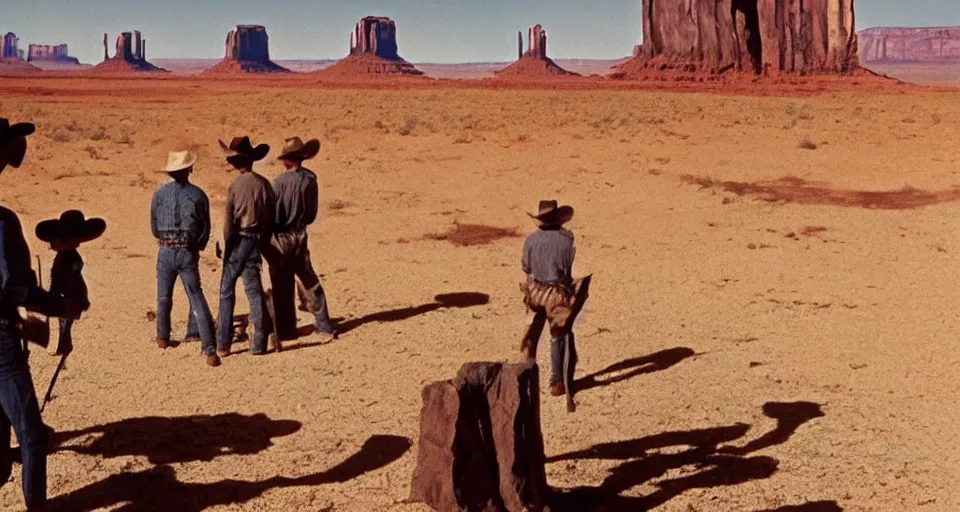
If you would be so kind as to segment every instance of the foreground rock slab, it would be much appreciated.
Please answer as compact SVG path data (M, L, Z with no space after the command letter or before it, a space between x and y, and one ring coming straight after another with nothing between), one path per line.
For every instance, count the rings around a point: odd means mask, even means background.
M412 480L410 501L425 503L439 512L484 512L545 511L550 492L546 482L544 446L540 424L539 393L539 372L536 363L529 362L524 364L472 363L465 364L453 380L435 382L423 388L418 462Z

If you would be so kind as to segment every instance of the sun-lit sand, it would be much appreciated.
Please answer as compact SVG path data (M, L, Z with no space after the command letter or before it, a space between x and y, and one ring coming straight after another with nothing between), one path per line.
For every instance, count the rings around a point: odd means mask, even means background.
M742 96L747 87L696 86L707 92L615 89L408 85L388 90L256 78L249 81L185 78L16 78L0 79L0 115L39 124L23 167L0 175L4 205L20 213L31 247L47 271L54 255L32 236L34 223L74 206L110 222L104 237L82 248L93 308L74 328L75 347L43 418L55 431L48 468L51 504L67 509L426 511L423 505L405 503L416 458L421 388L428 382L453 377L464 362L519 360L518 339L527 320L519 295L521 237L534 228L526 213L547 197L576 207L577 275L595 274L591 298L576 325L580 350L578 411L568 415L562 400L543 396L542 415L550 485L560 489L590 488L608 501L594 510L733 511L952 511L960 509L960 446L957 430L958 308L960 93L911 87L839 87L771 85L772 95ZM205 366L196 343L161 351L154 344L155 244L149 229L149 204L168 150L191 149L201 154L194 179L211 197L215 234L219 233L229 175L216 141L243 134L278 149L286 136L319 137L324 147L309 164L321 180L321 215L310 231L314 264L323 276L333 316L344 318L341 339L321 346L310 335L262 359L238 352L214 370ZM220 268L211 244L200 265L205 292L216 314ZM44 391L57 359L36 348L30 361L39 395ZM478 245L458 224L491 226L519 233ZM3 510L21 509L19 464L0 494ZM174 337L185 331L186 298L178 285L174 311ZM435 302L437 294L488 294L486 303ZM281 168L270 156L257 170L272 180Z

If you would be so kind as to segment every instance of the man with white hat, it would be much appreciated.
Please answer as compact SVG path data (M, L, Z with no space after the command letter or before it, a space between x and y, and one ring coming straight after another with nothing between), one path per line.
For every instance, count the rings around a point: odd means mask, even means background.
M199 253L205 249L209 241L211 228L208 196L198 187L189 182L189 176L193 171L198 156L190 151L169 152L167 164L161 171L166 173L174 180L159 188L154 194L151 206L151 230L159 245L157 264L157 346L163 350L170 345L170 318L172 307L172 295L175 281L179 277L185 289L190 305L190 317L188 321L188 338L192 331L199 333L202 353L210 367L220 366L220 359L216 353L216 344L212 315L202 290L199 268Z
M11 470L9 429L13 427L20 445L22 461L22 487L27 510L39 510L47 503L46 480L46 455L48 431L42 421L39 406L22 343L21 327L23 322L18 311L19 307L45 315L78 320L82 307L71 299L49 293L38 286L36 274L31 268L30 251L23 234L22 224L15 212L0 206L0 410L0 482L7 482ZM19 123L11 125L7 119L0 118L0 173L8 166L19 169L28 148L26 138L36 130L32 123Z

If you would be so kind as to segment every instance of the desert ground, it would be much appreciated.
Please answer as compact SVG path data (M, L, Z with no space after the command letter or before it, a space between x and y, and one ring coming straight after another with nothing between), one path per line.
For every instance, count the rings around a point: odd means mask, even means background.
M109 220L105 236L82 248L93 307L74 328L75 346L43 418L55 430L48 467L51 504L62 510L180 510L427 511L426 506L406 502L416 458L422 386L452 377L466 361L519 361L518 339L528 320L519 295L521 238L535 228L526 213L547 197L577 208L570 227L577 237L576 275L594 274L591 298L578 320L578 411L567 414L563 400L542 394L542 418L550 485L567 493L573 510L744 511L954 511L960 509L960 464L958 368L960 217L960 92L919 88L783 88L759 96L717 86L700 91L452 87L299 87L293 82L180 79L66 79L0 78L0 115L39 124L24 166L2 174L3 204L21 214L28 240L47 273L54 254L32 236L34 224L72 207ZM333 317L342 317L340 339L320 346L309 334L277 354L254 359L241 343L219 369L206 367L195 342L162 351L154 344L155 244L149 229L149 204L168 150L189 148L201 154L194 179L211 197L215 237L221 222L229 174L216 142L242 133L278 148L286 136L319 137L324 148L308 165L320 176L321 218L310 230L314 266L322 273ZM219 266L211 244L202 261L205 293L216 315ZM41 397L57 359L36 347L30 362ZM19 464L0 493L3 510L22 509ZM183 336L188 303L178 284L174 312L174 337ZM272 180L281 170L271 154L257 170ZM548 343L540 344L542 388L546 388ZM478 226L502 227L501 238L478 236ZM248 307L239 290L237 314Z

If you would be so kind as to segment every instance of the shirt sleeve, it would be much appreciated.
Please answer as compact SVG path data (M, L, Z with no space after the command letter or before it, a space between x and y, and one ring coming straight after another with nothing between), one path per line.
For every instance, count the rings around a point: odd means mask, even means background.
M531 273L530 260L530 242L528 237L524 244L521 262L523 272L528 275Z
M316 180L309 180L305 193L304 218L304 223L307 225L314 223L317 217L318 211L318 185Z
M211 225L209 200L206 194L202 190L199 191L200 199L197 204L199 210L197 213L201 226L201 230L197 242L198 246L198 250L202 251L207 247L211 232Z
M224 243L227 244L234 233L235 229L234 229L236 222L234 211L234 194L232 186L228 190L226 202L223 233L224 239Z
M160 192L159 190L155 192L152 199L150 215L151 229L152 233L155 238L159 239L160 237L157 215L158 203L158 197Z
M37 284L37 276L29 264L29 256L19 220L14 217L0 220L0 288L2 288L3 301L7 304L33 311L49 316L63 316L65 313L64 300L40 288Z

